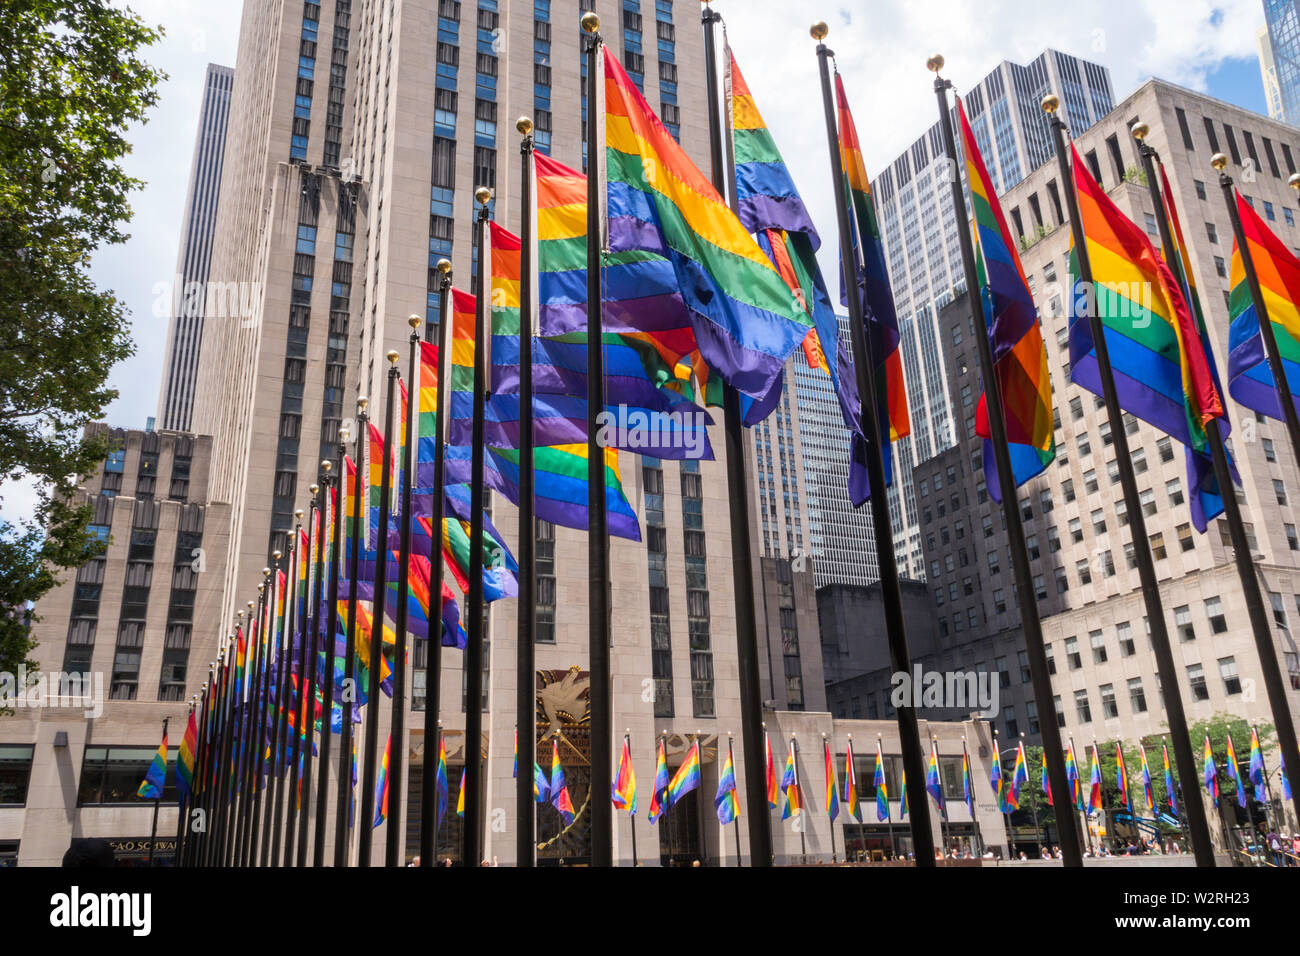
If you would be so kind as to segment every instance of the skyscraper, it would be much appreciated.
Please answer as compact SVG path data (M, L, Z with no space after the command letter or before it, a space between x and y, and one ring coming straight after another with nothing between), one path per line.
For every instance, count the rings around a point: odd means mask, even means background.
M1276 65L1268 27L1267 25L1260 28L1257 34L1258 54L1262 80L1269 116L1274 119L1284 121L1282 97L1278 81Z
M186 431L190 426L204 320L208 298L208 276L222 174L233 74L232 68L208 64L180 236L177 268L173 279L168 340L159 397L158 416L159 428ZM214 310L220 296L213 296Z
M1270 114L1273 118L1295 125L1300 125L1300 7L1295 0L1263 0L1267 37L1259 37L1261 68ZM1275 90L1277 95L1276 113L1273 94Z
M919 580L926 577L911 476L913 466L951 446L955 439L946 368L942 361L937 325L938 311L965 288L954 218L947 195L950 177L938 121L875 178L873 186L887 249L889 273L899 319L913 433L895 445L895 481L888 494L899 572ZM1025 66L1005 61L965 93L964 100L974 133L998 191L1006 191L1052 158L1051 136L1038 105L1050 89L1061 95L1064 117L1075 136L1112 110L1112 92L1106 67L1049 49ZM1012 229L1027 241L1042 233L1047 214L1036 197L1028 209L1012 213ZM1054 180L1047 190L1054 204L1061 202Z

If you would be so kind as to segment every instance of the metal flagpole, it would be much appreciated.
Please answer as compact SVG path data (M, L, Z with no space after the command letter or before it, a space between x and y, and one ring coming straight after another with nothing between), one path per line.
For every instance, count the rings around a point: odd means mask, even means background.
M208 851L207 866L224 866L230 788L229 783L230 762L233 733L231 717L233 691L232 684L233 679L231 661L239 625L236 625L236 631L227 637L226 645L218 655L218 670L220 686L218 709L218 731L214 753L214 765L215 777L212 793L213 815L214 820ZM242 617L242 611L236 615Z
M313 753L315 737L315 713L318 670L324 624L322 620L322 590L324 586L325 557L324 552L326 528L331 519L332 462L321 461L322 474L320 480L317 530L315 548L316 559L313 578L309 583L309 645L307 651L306 670L300 677L300 686L305 685L305 701L302 732L303 736L302 804L297 819L297 866L307 866L308 842L313 788L312 784L314 768ZM322 739L328 735L329 714L322 714ZM322 762L322 774L327 773ZM313 862L318 854L313 853Z
M856 378L860 399L861 426L868 446L867 461L871 507L892 672L911 673L911 667L889 509L882 456L888 436L882 433L873 396L877 396L874 368L867 344L865 320L857 275L858 254L854 246L831 84L830 63L833 52L823 43L830 29L821 21L809 31L816 40L840 241L840 254L846 289L852 290L847 299ZM909 811L916 866L934 867L934 844L925 784L924 752L914 707L909 703L896 709L905 775L910 778Z
M943 781L939 767L937 751L937 736L931 735L932 747L931 752L934 758L939 787L940 799L936 801L939 805L941 828L941 845L940 850L941 858L946 859L948 844L948 822L946 810L946 799L942 798L943 790Z
M635 814L634 810L628 814L631 830L631 843L634 868L638 866L637 848L636 841ZM630 738L630 728L625 730L625 744L630 758L631 751Z
M334 663L336 658L338 630L338 582L341 554L341 506L346 481L340 452L338 474L332 478L333 464L328 460L322 460L321 465L326 474L326 495L330 512L330 549L328 573L317 588L326 590L322 600L319 596L316 604L325 606L318 612L324 619L319 629L321 645L318 657L323 656L322 716L319 755L319 775L314 830L313 867L325 866L325 845L332 743L332 721L334 698ZM347 759L345 752L340 750L340 766L346 769Z
M240 781L236 835L233 860L235 865L246 866L249 845L248 840L251 817L253 752L256 744L254 737L256 729L254 715L257 694L255 690L262 637L261 614L265 598L265 582L257 584L258 598L248 602L248 619L249 637L246 658L245 680L241 692L243 699L241 726L241 752L238 772Z
M891 855L897 861L898 853L892 817L892 806L887 793L885 802L887 815L886 819L889 831ZM883 735L878 733L877 763L883 766ZM886 791L888 791L887 776L882 768L882 776L885 777ZM874 767L873 770L873 792L875 788L874 783Z
M475 238L478 260L475 290L476 307L475 318L470 514L469 577L467 600L468 618L468 643L465 651L466 711L464 746L465 808L462 833L463 843L462 862L464 866L476 866L482 857L483 788L482 757L484 678L485 608L483 574L483 530L485 443L485 410L490 360L491 312L486 279L490 269L490 247L487 236L492 190L485 186L476 188L475 198L479 205L476 221Z
M612 782L612 720L610 674L610 611L608 535L604 451L599 441L599 417L605 408L603 345L603 236L601 210L603 127L603 41L599 32L600 19L593 11L581 17L587 73L585 90L587 102L587 328L588 584L590 755L591 793L608 793ZM591 802L591 866L612 866L612 804L607 800L594 798Z
M669 789L666 785L664 792L664 796L660 820L660 827L666 829L668 846L668 867L673 866L673 837L669 815L670 806L669 797ZM661 731L660 741L664 750L666 763L666 744L667 730ZM669 783L671 783L672 775L670 772L669 777ZM657 773L657 752L656 754L656 775Z
M1262 673L1284 766L1290 780L1300 780L1300 749L1268 617L1265 611L1255 566L1249 549L1239 505L1234 494L1224 492L1223 500L1239 575L1242 582ZM1220 173L1220 184L1225 195L1236 242L1247 278L1269 367L1277 385L1279 402L1296 458L1300 465L1300 423L1257 274L1236 206L1232 180L1226 173L1227 157L1217 153L1210 162ZM1220 457L1225 475L1228 469L1221 436L1217 429L1211 428L1216 477L1221 489L1232 489L1232 484L1219 475ZM1296 809L1300 814L1300 789L1293 787L1293 799ZM1288 183L1300 191L1300 176L1292 175ZM1159 217L1163 229L1168 229L1164 217ZM1144 152L1144 161L1151 162Z
M390 758L389 779L389 813L386 834L385 866L391 867L402 866L404 805L403 769L407 752L405 720L406 702L406 673L408 606L410 590L409 579L412 487L417 459L415 451L418 443L419 399L418 378L421 317L411 313L407 321L411 330L409 340L407 412L400 492L401 510L397 590L394 628L395 632L391 734L396 745ZM441 595L429 594L428 637L430 641L440 640Z
M276 666L273 679L275 690L273 701L268 702L271 712L271 755L268 800L263 827L265 834L262 846L260 866L279 866L282 803L281 782L282 778L281 751L285 743L284 720L286 665L288 651L287 628L292 616L292 601L294 558L296 542L293 531L285 531L291 538L287 545L288 555L285 572L286 576L283 597L286 605L285 630L279 632L277 638Z
M986 400L991 437L1021 615L1021 620L1035 701L1043 718L1040 723L1047 760L1049 786L1054 802L1061 803L1068 794L1069 789L1046 652L1018 500L1007 435L1005 413L988 334L975 336ZM935 75L934 87L939 106L941 126L950 167L952 201L959 223L965 223L966 205L947 94L953 84L937 75L944 64L943 56L935 55L926 63ZM985 303L982 299L970 229L957 228L968 301L976 326L987 328ZM1082 866L1082 851L1076 834L1061 827L1061 849L1063 864L1068 867Z
M1080 280L1084 286L1087 316L1112 437L1134 553L1145 603L1169 727L1174 739L1176 762L1180 779L1195 780L1196 773L1177 671L1171 649L1163 605L1129 447L1126 429L1111 367L1103 320L1096 306L1097 300L1088 250L1080 216L1078 199L1064 137L1065 124L1058 114L1059 98L1049 95L1042 100L1042 108L1048 115L1065 193ZM1197 865L1214 866L1214 858L1204 811L1200 806L1189 808L1189 819Z
M740 831L739 820L739 801L736 799L737 817L733 822L733 830L736 848L736 866L740 868L743 864L739 831ZM734 775L734 760L732 744L733 735L731 731L728 731L728 749L729 759L732 765Z
M837 853L835 837L835 821L829 818L829 801L827 807L830 831L832 854L832 863L837 862ZM833 758L830 752L827 736L823 732L822 736L824 748L824 758L832 769L833 767ZM846 847L846 861L847 859L847 845ZM835 789L832 785L831 789Z
M166 766L164 763L164 787L160 787L158 796L153 799L153 806L150 844L147 867L153 868L154 864L157 833L157 824L162 790L165 786L165 778ZM168 722L169 718L165 717L163 721L163 739L167 737Z
M517 740L526 741L533 761L536 754L535 624L536 620L536 543L534 487L533 362L533 335L537 332L535 287L536 201L533 193L534 163L533 121L522 116L515 125L521 136L521 260L519 352L519 488L517 636L516 676ZM535 804L532 792L534 780L520 770L516 780L516 867L535 867ZM633 826L633 843L635 859L635 830Z
M354 742L353 716L358 698L356 658L357 592L363 522L361 521L362 491L367 481L365 450L369 439L367 414L368 398L361 396L356 401L358 410L355 439L355 475L351 496L352 523L349 531L348 584L344 661L345 692L341 702L341 722L336 806L334 867L343 867L348 864L351 839L348 821L354 788L351 778L351 765Z
M300 727L295 712L297 696L293 689L294 643L302 640L302 625L296 614L296 608L300 601L299 569L309 557L309 550L301 546L304 509L296 509L295 514L295 527L292 533L294 559L291 563L290 599L286 607L286 633L282 652L281 711L279 718L281 729L281 748L288 759L288 767L279 767L277 775L285 786L283 797L277 796L273 825L273 839L270 867L278 869L283 849L285 867L293 864L292 846L294 831L291 821L297 790L297 759ZM288 782L283 779L287 770L289 777Z
M970 759L965 736L962 736L964 776L963 786L970 786L970 808L972 822L973 834L971 842L972 850L976 858L982 858L983 842L976 812L975 782L971 773L972 765Z
M253 758L253 799L251 829L246 866L258 865L260 844L265 838L265 834L261 833L262 811L262 793L266 784L264 779L266 743L268 728L268 712L274 632L275 610L278 579L274 576L272 568L265 568L266 600L262 613L262 635L259 643L260 649L259 677L256 683L256 751ZM278 549L273 552L273 566L277 568L281 553Z
M302 549L301 560L306 567L306 574L301 583L304 592L299 598L301 610L296 631L297 643L295 692L291 695L293 740L291 751L290 783L285 814L286 844L284 854L285 866L302 865L296 852L298 832L298 807L303 789L301 785L301 769L305 735L304 716L308 709L305 685L308 662L308 641L311 583L312 528L318 523L319 485L314 483L308 487L311 498L308 518L306 547Z
M737 655L741 718L751 856L751 866L764 867L772 866L771 816L765 804L764 757L762 745L762 702L755 607L753 551L751 536L751 499L745 454L746 446L738 391L724 383L724 422L733 579L735 592ZM718 63L715 31L722 18L706 5L701 10L705 47L712 184L733 207L734 198L724 154L723 119L721 113Z
M447 423L449 418L449 391L452 318L448 309L453 267L448 259L440 259L437 264L438 278L438 326L437 389L434 446L435 457L430 512L431 541L430 546L430 631L426 649L426 693L423 740L424 746L422 773L420 858L422 867L436 866L437 846L437 828L435 795L438 748L430 755L429 743L440 739L440 700L442 637L442 593L444 570L442 547ZM437 606L436 621L433 608Z
M799 805L799 812L798 817L803 817L808 811L807 805L802 792L801 779L799 771L799 755L800 751L795 732L791 731L790 749L793 755L792 765L793 767L794 785ZM795 825L800 835L801 849L801 860L805 865L807 862L806 831L806 824L804 819L796 819Z
M375 568L369 649L369 683L367 699L369 710L365 722L365 743L360 814L358 822L359 836L358 866L370 867L373 831L377 750L378 746L380 678L382 669L384 624L387 586L386 578L390 511L392 416L400 353L391 349L386 355L389 365L383 414L384 429L382 449L381 478L378 525L376 531Z

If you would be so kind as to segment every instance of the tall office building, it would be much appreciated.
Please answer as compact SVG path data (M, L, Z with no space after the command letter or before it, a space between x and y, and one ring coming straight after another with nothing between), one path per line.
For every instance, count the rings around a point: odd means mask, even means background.
M1165 729L1157 677L1109 426L1100 398L1070 383L1066 316L1068 223L1054 197L1058 173L1055 163L1037 169L1000 198L1010 220L1036 205L1049 211L1043 235L1021 254L1039 312L1057 409L1055 463L1020 488L1018 495L1061 725L1076 741L1157 738ZM1295 128L1164 82L1152 79L1076 140L1079 153L1119 208L1159 243L1158 229L1129 128L1140 119L1151 127L1147 141L1162 156L1171 182L1221 377L1228 367L1228 300L1232 229L1210 156L1224 150L1237 186L1286 244L1300 249L1300 207L1286 180L1296 169L1300 138ZM1003 734L1038 736L1040 715L1033 702L1001 509L989 500L973 415L980 388L972 318L963 300L943 310L938 326L958 428L957 445L916 466L913 474L929 585L938 616L940 647L922 662L928 669L994 671L1001 689L998 721ZM1224 521L1198 535L1191 524L1183 449L1150 426L1126 414L1126 429L1189 723L1223 713L1273 723ZM1273 617L1275 646L1288 685L1291 714L1300 713L1300 655L1292 631L1300 615L1300 478L1282 423L1256 416L1228 398L1232 452L1243 482L1244 517ZM880 695L888 690L888 670L882 669L858 691Z
M948 382L937 333L937 312L965 287L956 232L957 225L948 197L950 179L938 122L873 179L873 187L887 249L888 269L898 314L912 434L895 444L895 483L888 493L899 571L918 580L925 577L921 532L910 478L912 467L954 444L954 415L948 400ZM1026 66L1005 61L964 94L965 109L997 190L1006 191L1053 157L1050 136L1038 105L1042 96L1053 89L1062 97L1064 118L1077 135L1112 110L1112 94L1107 68L1054 50L1047 50ZM1036 201L1012 217L1013 229L1028 240L1042 233L1047 213Z
M1259 39L1261 68L1270 114L1274 118L1292 125L1300 125L1300 7L1295 0L1263 0L1267 36ZM1276 113L1273 95L1275 89L1277 96Z
M1262 82L1269 116L1274 119L1284 121L1282 95L1278 80L1276 65L1268 25L1260 28L1257 34L1257 43Z
M204 319L211 300L214 312L221 312L231 300L214 286L209 297L208 276L222 174L233 72L229 67L208 64L180 236L177 268L173 278L169 330L159 396L158 423L162 429L186 431L190 427L195 385L197 379ZM214 315L214 319L231 317Z

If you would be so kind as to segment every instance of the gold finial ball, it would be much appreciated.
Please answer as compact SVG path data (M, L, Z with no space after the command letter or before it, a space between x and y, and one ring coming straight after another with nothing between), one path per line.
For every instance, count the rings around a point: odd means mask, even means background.
M532 119L527 116L521 116L516 123L516 128L519 133L524 136L528 136L532 133L534 128Z
M937 73L945 66L945 58L940 54L936 53L927 59L927 69L932 72Z
M300 523L303 518L305 513L303 509L297 509L294 513L296 518Z
M237 617L242 621L245 612L241 609L236 612L237 613Z
M269 577L271 573L271 569L268 567L264 567L262 570L264 577Z
M475 190L475 200L481 204L486 205L492 198L492 191L489 187L481 186Z
M438 261L437 266L438 271L442 274L445 275L451 272L452 268L452 264L449 259L443 258Z
M1144 141L1149 133L1149 126L1144 122L1137 122L1131 128L1131 133L1134 138L1140 142Z
M255 602L251 600L247 601L247 605L250 610L255 606Z
M259 595L263 593L265 586L265 582L257 584L257 588Z
M1228 157L1224 154L1220 152L1215 154L1211 157L1210 164L1216 170L1221 171L1225 169L1228 164Z
M277 549L277 550L273 551L273 558L278 562L283 556L281 551Z
M309 486L309 491L313 497L318 493L319 489L319 485L314 483Z
M390 350L386 353L386 357L391 364L395 365L400 360L400 354L396 349Z
M600 17L594 12L587 12L582 17L580 21L581 27L584 31L590 34L596 33L600 27Z
M812 38L820 42L824 40L829 35L829 27L825 21L817 21L810 27L810 34Z
M1049 94L1041 100L1040 105L1043 111L1050 114L1054 114L1058 110L1060 103L1059 97L1054 94Z
M407 321L412 330L417 330L423 321L419 315L413 313L408 316Z
M1288 185L1295 190L1300 191L1300 173L1293 173L1288 180Z
M358 409L363 412L367 408L369 399L365 396L359 396L356 401Z
M321 460L321 467L324 472L329 473L332 469L332 463L328 460Z

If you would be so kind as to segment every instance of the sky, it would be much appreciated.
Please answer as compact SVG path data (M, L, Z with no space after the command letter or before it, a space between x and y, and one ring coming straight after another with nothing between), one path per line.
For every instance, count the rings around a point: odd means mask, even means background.
M1261 113L1266 110L1256 52L1256 30L1264 23L1261 0L1078 0L1065 15L1060 4L1031 0L864 0L853 3L805 0L716 0L712 6L726 19L730 44L758 105L824 237L833 241L834 218L816 58L807 27L819 16L831 26L827 44L835 51L872 176L934 123L937 108L925 59L936 51L946 58L944 74L962 92L1004 59L1025 63L1050 46L1108 66L1117 102L1154 75ZM114 369L109 383L120 392L104 417L115 426L139 428L156 412L168 317L158 306L170 296L206 64L235 65L239 25L235 0L130 0L126 5L167 34L145 57L168 74L149 120L128 133L134 150L124 163L128 173L146 183L133 197L128 242L100 250L92 259L91 276L99 286L114 290L131 315L135 354ZM36 498L31 486L0 486L0 518L11 520L31 515ZM695 0L675 0L677 30L694 30ZM530 7L531 0L505 0Z

